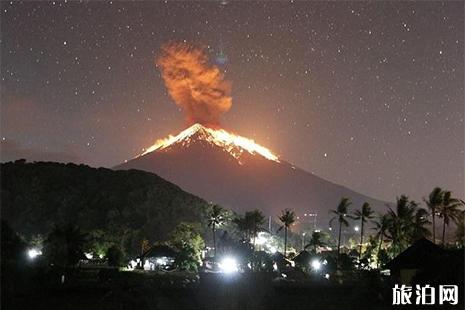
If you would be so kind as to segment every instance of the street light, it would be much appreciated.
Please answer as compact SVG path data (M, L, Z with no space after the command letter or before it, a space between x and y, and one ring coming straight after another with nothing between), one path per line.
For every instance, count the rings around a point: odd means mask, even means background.
M226 257L222 259L219 264L219 267L223 273L229 274L234 273L238 271L238 265L236 259L232 257Z
M29 249L27 253L30 259L34 260L36 257L42 255L42 252L40 250L33 248L31 249Z
M318 271L321 267L321 263L318 259L314 259L313 261L312 259L311 265L313 270Z

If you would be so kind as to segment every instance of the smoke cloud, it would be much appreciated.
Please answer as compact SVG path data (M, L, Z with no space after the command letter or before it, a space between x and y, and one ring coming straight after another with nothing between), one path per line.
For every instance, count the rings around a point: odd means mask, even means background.
M157 60L157 65L160 67L163 79L170 95L177 105L181 107L186 116L186 119L189 124L200 123L204 125L218 127L221 115L229 110L232 104L232 99L230 95L231 85L224 77L219 68L208 63L208 58L203 49L184 43L170 43L163 46L161 55Z

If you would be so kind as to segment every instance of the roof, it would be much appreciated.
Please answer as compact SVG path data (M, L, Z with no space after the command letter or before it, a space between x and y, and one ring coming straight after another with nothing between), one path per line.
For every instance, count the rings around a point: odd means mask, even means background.
M176 251L174 250L170 247L166 245L157 245L153 246L142 255L142 257L172 257L176 256Z
M446 254L445 250L425 238L423 238L411 244L412 245L397 256L386 265L386 268L391 270L408 269L421 269L430 267L434 265Z

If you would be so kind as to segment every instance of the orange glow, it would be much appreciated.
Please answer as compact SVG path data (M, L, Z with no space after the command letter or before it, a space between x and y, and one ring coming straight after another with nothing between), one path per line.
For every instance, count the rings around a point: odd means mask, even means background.
M170 95L176 104L181 107L186 116L186 120L189 125L197 123L213 125L218 126L221 115L231 109L232 101L232 97L230 96L231 84L225 80L222 71L216 66L208 64L208 56L204 50L186 43L176 43L172 42L163 46L161 55L157 58L157 64L161 71L162 77Z
M197 134L197 138L214 144L224 149L237 159L239 159L245 150L252 155L258 154L270 160L279 162L278 156L268 149L258 144L253 140L237 135L231 133L223 129L217 129L209 128L197 123L186 129L177 135L175 136L170 135L166 138L157 140L155 144L144 150L139 156L142 156L148 153L158 150L162 150L175 143L189 143L193 135Z

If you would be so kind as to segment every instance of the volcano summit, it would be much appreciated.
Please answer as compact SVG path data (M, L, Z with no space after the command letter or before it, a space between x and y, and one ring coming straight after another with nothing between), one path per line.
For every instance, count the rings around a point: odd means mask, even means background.
M176 135L160 140L137 157L118 166L114 169L138 169L155 173L166 179L179 185L185 190L239 212L256 208L261 209L265 214L275 215L285 208L293 208L299 213L317 212L320 218L325 218L328 214L328 210L335 208L342 197L349 197L355 206L367 201L375 207L384 205L384 202L362 195L347 188L327 181L288 163L280 158L271 151L250 139L233 134L223 129L215 129L196 124Z

